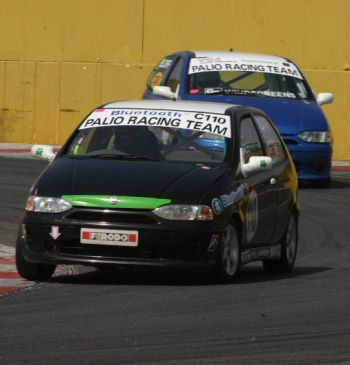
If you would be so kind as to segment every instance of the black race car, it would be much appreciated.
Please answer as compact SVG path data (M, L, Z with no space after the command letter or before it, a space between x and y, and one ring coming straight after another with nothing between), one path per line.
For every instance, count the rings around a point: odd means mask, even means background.
M262 260L266 270L273 271L291 271L297 254L298 228L297 177L293 163L287 150L275 127L262 111L248 107L201 102L141 101L111 103L100 107L89 114L70 137L55 157L51 146L33 146L32 155L53 160L33 185L28 198L17 241L16 258L18 271L24 278L40 281L49 279L54 272L57 264L82 264L100 267L104 265L180 268L188 268L213 272L220 280L229 281L235 277L241 264L257 260Z

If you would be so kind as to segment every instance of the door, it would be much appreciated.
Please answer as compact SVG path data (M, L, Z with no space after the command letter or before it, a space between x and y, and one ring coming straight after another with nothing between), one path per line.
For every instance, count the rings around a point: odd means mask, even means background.
M246 245L253 246L257 246L269 243L273 237L277 219L277 204L278 194L274 182L274 174L272 168L254 173L249 176L243 178L243 180L248 186L248 192L243 210L244 221L242 242ZM255 156L266 156L264 145L260 135L256 127L254 120L251 115L244 115L240 121L240 164L249 162L250 157Z
M278 241L285 231L289 220L290 210L293 200L292 191L290 183L290 177L291 177L288 157L281 139L271 122L263 115L255 113L254 118L262 139L266 154L272 158L272 171L274 180L275 188L277 191L277 217L276 228L274 236L271 240Z

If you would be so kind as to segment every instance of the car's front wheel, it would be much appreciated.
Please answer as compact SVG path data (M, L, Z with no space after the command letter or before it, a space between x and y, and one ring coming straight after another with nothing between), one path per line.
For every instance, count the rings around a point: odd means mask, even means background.
M24 240L20 232L19 232L16 245L16 264L18 273L24 278L29 280L36 281L45 281L49 280L55 271L56 265L45 264L35 263L28 262L25 258L23 254L24 246Z
M216 276L219 281L229 282L233 281L236 277L239 270L240 264L240 245L239 238L236 227L232 224L228 224L225 228L220 243L217 261L216 268Z
M287 228L285 233L281 241L281 255L279 260L267 260L263 261L263 265L265 270L269 272L289 272L293 269L296 258L298 245L298 233L297 218L295 213L292 213L290 216Z

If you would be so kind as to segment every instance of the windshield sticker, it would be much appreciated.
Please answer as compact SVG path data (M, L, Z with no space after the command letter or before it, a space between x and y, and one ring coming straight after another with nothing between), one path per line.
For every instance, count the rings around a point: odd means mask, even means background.
M230 116L221 114L197 112L192 112L165 110L137 109L106 109L94 110L83 122L79 128L81 130L91 128L111 126L144 126L186 129L211 133L225 137L231 138L231 127Z
M158 66L158 68L163 68L165 69L171 66L172 62L173 62L172 59L169 59L165 58L163 59L162 59Z
M159 86L161 84L163 77L163 73L161 72L157 72L153 77L150 84L151 84L152 90L155 86Z
M273 61L247 60L232 59L228 58L224 59L220 58L191 58L189 69L189 74L213 71L233 71L254 72L278 74L302 79L304 79L294 64L285 62Z
M295 99L296 98L296 94L289 92L276 91L268 90L263 91L255 90L237 89L233 89L217 87L218 88L205 88L204 90L204 94L209 95L233 95L256 96L278 97L283 98L291 98Z

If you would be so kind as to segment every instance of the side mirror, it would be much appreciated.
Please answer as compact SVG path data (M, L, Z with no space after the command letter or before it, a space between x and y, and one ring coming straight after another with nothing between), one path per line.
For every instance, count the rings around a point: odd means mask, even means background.
M332 93L320 93L317 95L317 99L316 99L318 104L321 105L325 104L329 104L333 102L334 98Z
M48 145L33 145L31 149L31 155L36 158L39 158L50 161L50 162L55 158L56 154L53 150L53 147Z
M244 164L241 165L242 172L245 177L250 175L256 172L270 169L272 166L272 161L271 157L267 156L251 156L248 163Z
M154 86L153 90L153 94L155 95L164 97L171 100L175 100L176 98L176 93L172 92L170 87L168 86Z

